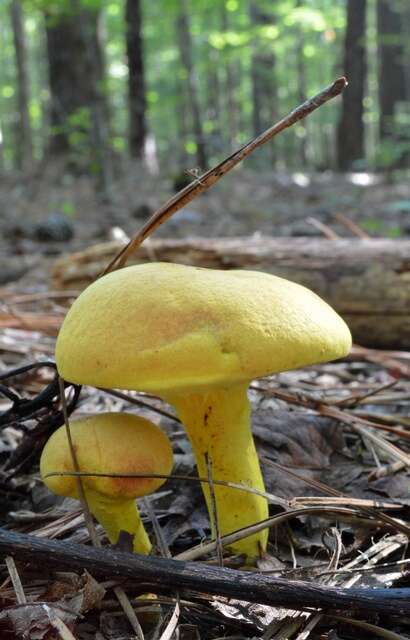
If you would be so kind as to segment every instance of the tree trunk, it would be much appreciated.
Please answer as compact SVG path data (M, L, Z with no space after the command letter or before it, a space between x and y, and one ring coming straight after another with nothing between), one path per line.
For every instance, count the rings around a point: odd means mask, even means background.
M307 98L306 81L306 74L304 54L304 50L305 40L303 28L299 26L296 31L296 49L297 71L297 100L299 104L303 103ZM307 163L307 123L302 120L299 125L304 135L299 138L299 151L300 155L299 162L302 167L306 167ZM297 0L296 7L299 8L302 6L302 0Z
M175 83L176 93L177 99L175 104L176 108L176 125L178 140L178 169L185 170L190 168L189 157L186 148L186 144L189 137L189 130L188 126L189 118L189 110L187 90L184 81L177 77Z
M258 36L254 41L251 68L252 94L252 112L253 136L259 135L262 131L271 126L274 118L274 87L273 78L275 63L274 54L266 50L266 44L261 44ZM250 6L250 15L253 26L258 27L271 24L273 23L273 17L265 12L253 1Z
M388 0L378 0L377 5L378 58L379 64L378 70L379 80L379 108L380 112L379 123L380 140L388 138L400 142L400 131L398 131L395 117L398 105L405 102L407 98L406 81L406 47L404 38L408 36L402 28L403 17L398 7ZM397 166L405 164L405 154L398 152L397 162L392 162Z
M144 147L146 135L146 121L145 117L146 105L143 53L142 22L142 13L141 0L126 0L126 12L125 16L126 26L126 45L128 61L128 67L129 73L128 77L129 123L129 148L131 157L136 158L141 158L144 154Z
M195 139L197 162L201 170L205 170L208 166L207 153L205 143L205 139L202 124L201 112L199 100L198 81L193 62L192 49L192 43L188 15L185 1L181 1L179 15L177 19L178 44L180 52L181 63L186 73L186 79L192 115L193 130Z
M79 158L87 163L85 168L92 171L99 179L99 187L107 196L111 188L112 174L109 146L108 108L104 88L104 61L99 35L99 13L91 9L77 8L74 3L70 7L70 12L57 17L46 16L46 28L51 98L51 127L50 153L55 154L65 154L73 150L77 162Z
M207 121L213 124L210 130L210 139L207 144L208 150L212 153L220 153L222 145L223 135L221 124L221 86L219 73L220 69L218 53L210 44L207 51L209 63L207 70L207 94L206 117Z
M146 262L154 254L159 261L180 263L219 269L248 269L265 271L299 283L313 290L335 308L347 322L352 331L355 341L365 346L373 347L410 349L410 289L409 285L410 267L410 240L360 239L342 239L338 240L293 238L274 239L269 237L257 238L220 238L176 240L151 239L149 245L141 245L135 257L135 262ZM60 258L53 269L53 287L74 289L84 287L94 280L121 247L120 242L97 245L85 251Z
M237 67L232 60L226 59L223 65L225 90L224 88L225 98L226 130L228 134L230 147L234 145L237 134L241 131L240 118L240 106L235 95L235 91L240 83L240 74L237 73ZM229 31L230 26L228 13L225 2L221 8L221 30L225 32ZM227 55L229 56L229 51Z
M342 111L337 134L338 168L343 171L352 169L356 163L365 159L363 113L363 103L367 70L365 42L366 18L366 0L348 0L347 7L347 22L345 39L344 72L349 82L347 89L342 93Z
M32 139L29 112L29 87L27 63L27 54L22 11L20 0L12 0L10 7L17 71L18 125L16 133L17 142L16 149L18 165L21 169L26 170L31 168L33 157Z

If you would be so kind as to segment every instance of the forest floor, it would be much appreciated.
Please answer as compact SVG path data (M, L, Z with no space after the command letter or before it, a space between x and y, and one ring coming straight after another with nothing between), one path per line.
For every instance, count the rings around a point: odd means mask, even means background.
M155 235L166 237L198 236L203 237L246 236L254 234L266 234L272 236L322 236L324 231L320 224L326 225L342 237L352 235L341 215L360 225L364 232L374 237L405 237L410 235L410 184L406 177L392 181L380 174L337 174L326 172L319 174L259 172L238 168L207 192L188 205L158 230ZM36 174L24 179L17 175L3 177L0 184L0 282L7 282L7 270L18 269L9 260L14 256L27 256L28 262L78 249L108 238L113 226L118 226L131 236L151 214L175 192L172 173L161 177L150 175L139 166L125 168L110 190L110 202L101 197L90 178L62 173L58 166L50 166L41 174Z
M286 500L287 518L283 521L283 508L272 502L269 514L282 518L281 524L271 523L268 551L258 562L255 573L342 587L405 587L410 585L408 534L410 530L409 462L410 448L410 354L357 349L344 361L276 375L252 384L253 429L268 492ZM55 337L71 297L50 289L47 269L59 254L108 238L112 224L119 225L128 235L136 231L147 216L172 193L171 179L135 178L132 172L112 193L116 206L99 203L91 183L83 179L57 181L48 191L41 180L22 183L11 179L0 187L1 265L27 260L20 279L3 286L0 313L0 367L4 371L53 358ZM362 176L360 186L346 176L266 175L239 170L226 178L220 186L193 202L158 231L163 237L200 236L232 236L265 233L272 235L321 235L332 231L345 237L352 233L336 215L341 213L373 236L410 236L410 186L403 181L392 185L374 176ZM366 613L347 608L335 610L312 609L301 613L285 607L250 604L241 600L194 591L161 590L154 601L136 581L120 581L138 616L147 640L169 639L177 627L181 640L229 638L306 638L409 637L409 616L381 614L377 607ZM51 638L56 629L52 609L74 636L58 630L62 638L119 640L134 637L129 620L116 600L113 589L119 582L109 574L79 577L75 572L56 572L51 559L47 567L33 556L29 566L22 562L0 569L0 638ZM40 481L37 462L43 444L51 432L59 403L49 403L28 414L18 400L10 417L11 399L0 398L1 524L13 531L33 534L40 538L89 544L89 536L77 502L52 496ZM198 482L170 480L140 508L159 557L165 548L174 556L187 551L206 568L217 564L215 550L203 558L190 550L210 535L209 522ZM84 387L75 415L107 411L135 411L135 401L146 403L137 411L160 424L172 440L175 456L174 474L195 476L194 462L186 436L173 416L172 409L156 399L133 392L121 399L101 390ZM0 381L20 397L33 400L54 379L54 370L44 366ZM64 242L38 240L36 225L55 212L67 217L75 235ZM243 559L225 553L224 566L241 568ZM9 318L24 316L24 328L15 329ZM16 572L28 603L21 602L16 584ZM102 528L97 528L101 541L107 544ZM335 517L335 509L346 511Z

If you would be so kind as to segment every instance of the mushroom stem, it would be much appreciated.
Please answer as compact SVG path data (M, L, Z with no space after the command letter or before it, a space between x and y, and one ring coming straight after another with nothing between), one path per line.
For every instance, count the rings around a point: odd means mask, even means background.
M87 488L86 493L87 502L91 512L99 523L103 526L111 543L115 544L118 540L121 531L125 531L129 533L133 536L133 551L140 554L149 555L152 546L141 519L135 499L111 499Z
M256 489L264 491L264 485L257 455L251 432L250 415L250 405L247 395L247 385L239 384L233 386L211 389L204 393L176 394L167 395L167 399L176 407L178 414L185 427L193 448L200 476L207 476L205 453L212 462L212 476L214 480L240 483ZM214 487L217 515L220 535L224 535L268 517L268 506L265 498L250 493L219 485ZM231 548L237 553L244 553L250 558L256 558L267 546L267 532L266 530L234 543ZM216 534L209 486L204 484L203 489L211 522L212 534Z

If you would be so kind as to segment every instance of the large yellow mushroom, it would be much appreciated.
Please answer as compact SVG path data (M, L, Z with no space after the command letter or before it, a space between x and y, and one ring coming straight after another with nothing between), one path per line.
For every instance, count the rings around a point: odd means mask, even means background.
M80 470L88 473L121 474L140 473L169 475L173 464L172 449L168 438L161 430L148 420L131 414L121 413L107 413L98 415L93 415L72 421L70 428L72 440ZM81 479L85 495L90 511L104 528L111 543L117 542L121 530L133 535L133 548L136 553L148 554L151 548L151 544L140 517L135 500L155 491L164 483L165 479L137 477L133 478L86 476ZM67 437L66 428L63 426L54 432L46 444L41 456L40 469L42 479L51 491L59 495L79 499L75 476L46 476L53 472L71 472L75 471Z
M163 263L151 263L126 268L107 275L90 285L73 304L66 317L57 340L56 358L59 374L68 381L111 388L131 389L157 394L175 406L192 444L200 475L206 475L205 453L211 460L214 479L239 483L261 490L264 486L252 436L247 388L252 379L273 373L339 358L347 354L351 345L350 333L344 321L319 297L304 287L269 274L249 271L223 271ZM268 516L267 501L262 497L223 486L214 486L220 533L225 534L258 521ZM267 534L265 530L233 545L234 550L254 557L266 548ZM209 489L205 486L204 490L213 529L215 533Z

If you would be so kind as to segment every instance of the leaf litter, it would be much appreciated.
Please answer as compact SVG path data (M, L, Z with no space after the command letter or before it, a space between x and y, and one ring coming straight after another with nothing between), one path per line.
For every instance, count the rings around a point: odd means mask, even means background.
M369 422L385 426L384 415L394 419L386 422L410 433L406 418L410 395L410 379L395 380L383 364L384 357L390 366L391 354L379 352L377 365L358 352L346 361L276 375L252 384L253 429L268 492L288 500L293 507L316 505L322 512L297 516L271 529L268 550L256 570L293 579L307 579L344 586L405 586L409 584L408 538L385 523L360 511L343 517L331 511L332 500L348 508L356 502L405 524L409 524L409 471L405 464L395 470L397 455L365 437L368 432L410 455L409 440L394 433L366 426L364 433L353 430L354 418L365 413ZM113 599L113 584L101 585L90 576L95 592L93 597L84 596L84 582L75 573L67 579L56 576L50 566L40 575L34 569L19 567L28 602L19 606L5 570L0 592L3 609L0 623L14 629L15 637L45 638L56 632L46 607L50 607L77 639L90 637L90 629L99 630L103 637L119 637L127 628L127 621ZM86 543L90 540L77 502L50 495L38 478L38 459L41 448L35 451L22 471L7 468L9 461L25 440L39 431L45 439L56 426L51 422L49 431L43 425L58 409L56 397L47 410L20 420L17 416L2 427L0 442L2 509L2 524L12 529L41 536ZM209 596L183 603L175 627L185 634L209 638L231 635L242 637L298 637L302 630L313 638L330 629L349 630L348 621L334 620L321 614L306 614L284 609L246 603L246 592L243 601ZM199 483L171 479L148 502L173 557L210 537L209 523ZM175 454L174 475L195 477L194 461L186 436L172 415L172 410L156 398L130 391L118 398L98 389L86 388L80 397L76 413L124 410L141 413L157 422L171 437ZM42 331L43 304L36 300L34 329L3 328L0 353L3 371L51 358L54 338L47 321ZM9 390L26 400L33 399L53 380L53 370L38 367L7 381ZM136 593L126 591L149 638L154 633L157 622L176 605L172 593L168 604L157 602L148 615L135 599ZM405 633L409 630L406 621L374 617L366 622ZM225 556L225 566L241 567L241 558ZM335 407L346 417L343 421L327 415L327 409ZM10 409L11 401L3 396L0 403L2 413ZM398 363L408 362L408 354L395 353ZM142 503L141 513L149 529L149 516ZM359 396L364 399L354 405L343 400ZM108 544L101 527L96 528L104 545ZM389 390L376 390L395 381ZM136 399L145 403L142 408L133 404ZM281 511L271 504L271 515ZM215 552L206 561L215 562ZM107 636L101 626L111 629Z

